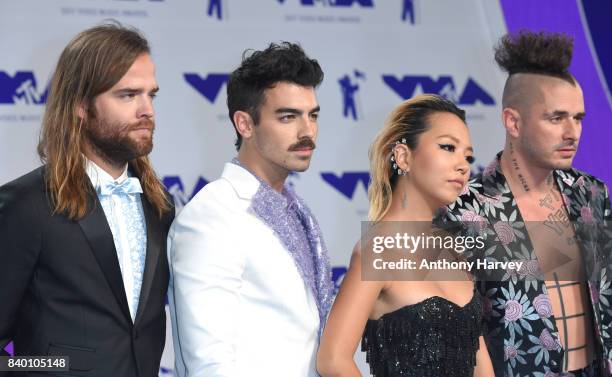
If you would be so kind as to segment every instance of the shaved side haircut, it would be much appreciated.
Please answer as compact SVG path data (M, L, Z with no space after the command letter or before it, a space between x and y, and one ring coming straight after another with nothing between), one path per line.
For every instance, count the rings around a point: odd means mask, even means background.
M534 32L523 30L516 34L505 34L495 48L495 60L501 69L507 72L509 76L505 83L502 102L503 107L520 108L523 102L537 94L532 89L539 76L545 76L559 78L575 86L576 80L569 70L573 52L573 39L565 34L557 33Z

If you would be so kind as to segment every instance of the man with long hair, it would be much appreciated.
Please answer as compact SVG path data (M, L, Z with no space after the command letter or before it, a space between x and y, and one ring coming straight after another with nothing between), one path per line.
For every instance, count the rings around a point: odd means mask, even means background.
M594 226L598 224L609 227L612 220L608 190L603 181L571 167L579 143L585 111L582 88L568 69L572 58L573 42L567 35L525 32L504 36L495 50L495 58L499 66L508 73L502 97L502 119L506 134L505 148L484 171L473 179L451 210L450 219L488 224L486 253L475 257L504 261L523 261L525 268L482 279L479 286L486 303L488 349L495 367L496 376L556 376L565 375L579 377L610 375L612 363L612 333L609 329L612 318L612 294L609 271L604 262L610 257L605 234L610 231Z
M116 24L106 24L80 32L63 50L52 78L38 149L44 165L0 188L0 350L12 340L15 355L46 356L69 356L70 375L143 377L157 376L165 339L165 298L169 273L166 257L166 236L174 214L173 207L147 156L151 151L154 122L153 99L158 88L148 42L137 30Z
M324 77L317 61L307 57L299 44L284 43L270 45L267 49L251 53L230 76L227 89L229 114L237 136L238 157L225 165L221 178L207 185L184 208L172 226L169 237L169 258L171 266L169 300L173 326L177 376L209 377L260 376L299 377L316 376L316 353L320 333L330 307L332 290L329 260L317 221L304 203L285 182L291 172L304 172L309 166L317 135L319 106L314 91Z

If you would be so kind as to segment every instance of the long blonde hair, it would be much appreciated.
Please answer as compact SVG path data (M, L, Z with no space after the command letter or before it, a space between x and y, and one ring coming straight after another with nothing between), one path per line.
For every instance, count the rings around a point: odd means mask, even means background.
M417 147L420 135L429 129L428 120L432 114L440 112L448 112L456 115L465 122L465 112L457 107L454 103L438 95L424 94L410 99L403 102L394 109L375 139L369 151L369 157L371 166L370 181L368 192L370 205L368 217L370 221L378 222L388 211L391 204L392 195L398 176L392 165L391 158L395 142L404 138L409 149L413 150Z
M117 23L112 23L91 28L79 33L63 50L52 78L48 99L43 119L40 139L37 150L42 162L46 164L45 173L45 181L54 212L65 214L71 221L85 217L88 209L88 196L93 191L85 171L85 163L83 155L84 127L83 120L77 114L77 107L82 106L91 114L95 97L108 90L124 76L138 56L150 53L148 42L137 30L124 27ZM129 161L129 165L134 174L140 179L144 194L160 217L171 208L163 186L156 176L147 155Z

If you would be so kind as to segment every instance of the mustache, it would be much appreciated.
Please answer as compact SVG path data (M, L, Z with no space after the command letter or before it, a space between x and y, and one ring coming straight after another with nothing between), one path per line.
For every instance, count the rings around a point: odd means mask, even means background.
M294 144L289 147L288 151L297 151L295 150L306 148L315 150L316 146L316 145L312 139L308 137L306 137L301 139L296 143Z
M576 140L572 140L570 141L561 143L556 146L555 147L556 150L560 149L569 148L577 149L578 141Z
M154 130L155 128L155 123L152 119L147 118L134 123L127 124L126 129L128 132L137 129L145 128L147 129Z

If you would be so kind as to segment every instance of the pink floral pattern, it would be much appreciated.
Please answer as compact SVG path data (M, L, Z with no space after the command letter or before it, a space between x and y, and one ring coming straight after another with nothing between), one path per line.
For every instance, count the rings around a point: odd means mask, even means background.
M505 360L512 359L516 357L518 353L516 348L512 346L506 346L504 352Z
M586 224L591 224L595 221L594 220L591 208L584 206L586 207L582 207L580 210L581 217Z
M510 300L506 302L505 315L505 319L508 321L515 321L521 318L522 316L523 307L522 306L518 301L514 300Z
M537 278L540 273L539 264L537 260L526 260L528 261L523 261L523 263L521 267L518 272L518 273L522 278L527 279L532 279Z
M501 347L488 349L492 360L506 360L502 371L509 376L532 377L548 377L567 376L569 373L554 373L562 369L563 350L558 340L558 332L550 300L546 293L544 282L540 278L540 269L529 235L518 224L525 224L513 196L499 167L498 157L480 174L471 180L469 188L450 209L446 217L452 221L478 222L485 224L485 232L490 235L483 250L487 259L499 261L523 261L523 266L517 271L508 271L503 277L493 281L485 280L476 284L484 299L484 308L488 331L487 337L495 344L505 344ZM602 182L571 168L567 171L555 171L554 176L571 222L577 224L595 224L612 223L612 213L607 189ZM608 370L612 373L612 328L607 328L612 322L612 282L606 277L612 275L612 271L606 273L605 266L598 275L600 281L591 281L589 288L598 346L602 347ZM468 258L476 259L484 257L473 251L463 253ZM601 250L597 255L612 255L611 250ZM583 253L594 253L593 249L583 248ZM608 243L598 243L598 247L602 247Z
M513 242L516 238L514 231L511 225L507 222L497 222L494 224L494 228L499 238L503 245L507 245Z
M533 304L538 314L541 318L548 318L552 316L552 308L550 300L547 294L540 294L533 300Z
M544 329L540 335L539 340L540 338L541 345L546 349L550 351L551 350L555 350L559 348L560 348L560 346L550 333L548 329Z

